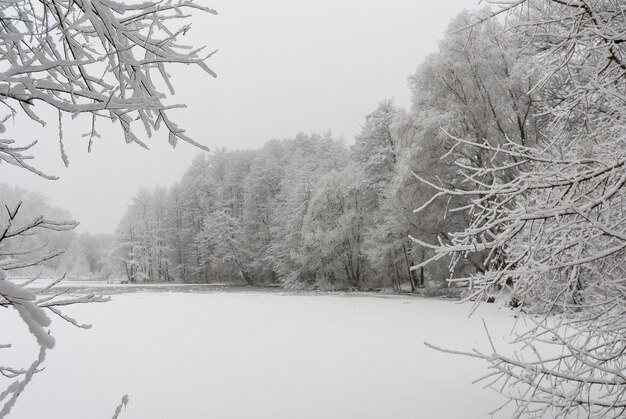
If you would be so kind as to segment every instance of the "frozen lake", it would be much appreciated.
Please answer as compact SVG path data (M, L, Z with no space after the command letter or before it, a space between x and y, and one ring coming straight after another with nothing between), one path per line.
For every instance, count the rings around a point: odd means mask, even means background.
M137 289L129 293L114 294L111 302L68 308L66 312L94 325L91 330L79 330L54 318L51 330L58 344L48 355L44 371L36 376L9 417L16 419L110 418L122 395L128 394L131 402L119 418L139 419L204 418L266 418L270 419L345 418L484 418L504 400L499 394L470 383L486 372L483 362L439 353L424 347L424 341L456 349L488 349L481 320L485 319L497 346L505 346L514 320L508 310L492 304L482 306L476 314L468 319L469 306L447 301L388 295L303 295L273 292L203 292L201 287L183 289ZM16 347L3 351L3 364L30 363L37 352L33 341L12 311L2 312L2 340L11 339Z

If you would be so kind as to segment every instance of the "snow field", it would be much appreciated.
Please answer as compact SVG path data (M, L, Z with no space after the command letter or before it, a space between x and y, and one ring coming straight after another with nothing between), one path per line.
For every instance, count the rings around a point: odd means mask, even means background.
M139 419L200 418L266 418L270 419L341 418L484 418L504 400L500 395L470 382L487 372L480 361L440 353L426 348L423 341L455 349L487 349L481 318L485 319L497 346L506 345L513 322L509 310L486 304L468 320L469 306L446 301L392 296L242 294L234 293L173 293L143 292L116 295L111 302L67 308L67 313L95 326L89 330L76 329L54 317L51 329L58 345L48 354L44 371L37 375L18 401L10 419L110 418L124 393L130 395L130 402L119 418ZM2 314L3 340L11 336L15 348L2 351L3 362L30 364L37 351L34 341L14 313Z

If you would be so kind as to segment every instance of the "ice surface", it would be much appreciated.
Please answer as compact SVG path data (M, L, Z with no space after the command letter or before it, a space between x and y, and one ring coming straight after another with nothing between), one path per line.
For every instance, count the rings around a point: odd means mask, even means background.
M487 304L468 320L469 306L446 301L394 296L282 295L267 293L174 293L143 291L116 296L110 303L68 307L65 312L95 326L89 330L77 329L55 318L51 328L58 345L48 354L45 370L37 375L18 401L10 417L14 419L44 418L49 419L110 418L123 395L129 394L130 402L119 418L266 418L271 419L346 418L484 418L504 400L499 394L470 383L485 372L485 365L479 361L439 353L424 347L423 340L454 349L488 348L480 319L485 318L496 344L505 346L513 320L509 311ZM38 352L31 337L19 334L23 325L4 314L2 320L3 338L11 336L15 348L3 350L3 358L14 363L28 364Z

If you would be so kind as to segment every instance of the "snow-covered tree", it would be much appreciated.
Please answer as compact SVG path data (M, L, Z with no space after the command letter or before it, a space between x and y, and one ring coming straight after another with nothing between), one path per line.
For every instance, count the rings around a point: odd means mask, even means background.
M113 245L113 235L109 234L99 234L81 233L75 240L82 250L83 253L88 266L89 275L97 277L105 277L111 274L107 271L107 266L109 262L108 258Z
M364 208L363 174L355 165L351 165L340 172L334 170L327 173L318 181L303 221L302 230L303 243L306 254L306 269L313 274L312 279L321 286L360 288L363 284L366 276L366 265L362 247L364 230L363 222Z
M138 268L139 264L138 259L139 239L139 235L137 231L136 221L134 220L130 211L127 211L120 222L116 232L116 237L114 246L112 250L111 259L113 264L124 273L129 282L136 282L138 279Z
M414 131L410 117L404 110L396 108L392 101L382 101L376 110L368 115L360 133L355 137L355 143L351 148L351 157L363 172L361 190L364 207L362 213L363 251L373 272L368 274L370 278L376 277L378 285L385 286L391 285L396 291L401 291L403 283L408 282L413 292L419 285L415 274L408 269L413 265L412 244L408 238L413 228L412 207L403 202L408 155L411 149L410 145L415 139Z
M351 158L358 163L364 173L368 187L374 191L373 201L370 205L377 206L382 192L394 175L399 151L398 136L395 130L394 122L398 111L392 101L382 101L377 109L366 117L366 121L360 134L355 137L355 142L351 149Z
M168 195L166 218L166 223L169 227L166 233L170 257L170 264L174 270L173 275L184 282L188 281L188 260L187 246L185 242L184 207L185 202L181 190L181 186L177 183L170 188Z
M170 265L170 248L168 243L170 226L168 224L171 220L167 218L168 193L165 188L156 188L152 190L142 189L134 198L118 228L116 246L113 257L121 264L129 282L165 282L171 280Z
M496 148L513 141L526 146L536 144L538 135L535 99L529 92L537 75L528 62L529 57L522 41L508 34L497 20L488 20L466 32L461 30L472 23L489 16L489 9L476 12L463 12L451 22L445 37L440 43L438 52L428 57L419 67L409 82L414 93L410 124L414 134L410 162L404 175L403 200L413 203L413 209L428 206L427 210L419 212L413 222L415 228L409 233L419 242L450 242L449 232L464 228L470 221L466 212L448 210L466 205L468 201L464 195L434 196L429 183L449 188L463 188L467 178L457 169L467 166L490 168L499 165L502 157L472 145L487 142ZM443 286L447 277L465 277L469 272L485 270L480 255L454 260L448 255L441 255L426 265L420 264L418 270L431 280L439 280ZM511 166L505 171L491 171L477 181L505 181L517 172L518 166ZM431 248L419 245L415 252L415 260L422 262L434 256ZM450 136L463 137L469 144L457 144Z
M439 196L466 198L468 204L455 210L467 212L471 220L465 228L450 232L448 243L419 243L435 252L432 261L451 256L455 261L476 253L482 255L485 271L466 278L482 287L475 294L513 284L513 301L524 312L539 313L543 316L527 317L533 325L517 339L533 351L514 357L503 355L495 346L491 354L472 353L468 355L485 359L492 365L488 379L517 403L517 415L561 417L621 417L626 413L625 395L626 301L625 294L626 274L626 141L624 121L626 114L626 16L623 2L619 0L581 1L525 0L501 4L507 14L508 36L516 36L532 56L528 64L531 71L542 75L529 86L543 116L535 143L524 142L520 132L495 143L490 136L480 140L448 132L448 136L459 147L469 147L488 157L491 164L457 163L465 180L459 185L444 185L423 179Z
M424 271L414 272L410 269L422 254L416 254L422 249L415 249L415 244L408 239L411 234L423 234L423 229L419 231L419 225L416 221L413 211L414 203L413 195L407 192L407 181L409 169L410 152L405 150L400 156L394 168L394 176L384 189L378 207L370 214L371 222L369 227L365 234L364 251L377 275L382 277L381 281L390 283L396 291L402 291L402 284L409 283L411 292L424 285Z
M281 194L281 186L284 175L284 167L288 158L285 154L285 145L277 141L272 141L265 145L252 161L244 179L242 224L246 234L245 242L251 254L254 255L251 270L255 274L257 283L272 283L277 282L277 277L269 250L273 242L281 239L278 235L278 217L279 201Z
M227 211L216 211L208 215L204 223L204 230L196 235L199 242L206 251L208 272L215 274L216 279L220 280L236 278L249 285L254 285L254 278L256 274L252 269L253 254L248 249L246 245L247 238L242 229L240 221L229 214Z
M71 277L84 277L90 274L89 265L84 250L78 241L79 240L74 240L67 249L64 250L62 255L59 258L59 262L58 269Z
M209 257L206 250L198 239L198 235L204 228L204 222L207 214L215 210L218 197L213 175L218 172L218 180L222 172L220 163L212 161L203 153L193 160L191 168L185 173L181 182L181 195L184 203L183 210L183 231L188 255L187 259L188 265L186 269L190 276L189 280L195 282L206 282L209 278ZM221 155L218 151L216 155Z
M277 236L281 239L272 242L269 251L277 274L281 282L288 287L300 287L310 285L315 282L316 272L308 263L308 254L304 243L303 232L304 220L308 212L311 201L321 177L333 170L338 172L344 169L348 162L348 153L342 142L335 139L330 134L322 135L315 134L311 135L298 134L294 139L288 141L288 152L290 156L285 168L280 188L281 192L278 198L277 221Z

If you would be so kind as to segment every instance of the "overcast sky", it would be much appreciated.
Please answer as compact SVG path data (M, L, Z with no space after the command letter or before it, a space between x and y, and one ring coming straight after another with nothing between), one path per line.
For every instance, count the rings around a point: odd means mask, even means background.
M408 107L411 99L406 79L427 55L435 51L449 21L463 9L477 7L478 0L421 1L395 0L377 1L359 0L206 0L220 15L195 17L187 40L220 50L207 64L219 75L214 80L198 69L183 66L172 69L177 93L172 102L187 103L188 109L176 115L176 120L195 139L211 148L226 147L230 149L259 148L269 139L290 137L300 132L325 132L329 130L351 142L367 114L382 100L394 97L397 105ZM65 144L70 160L69 168L64 167L60 159L57 127L52 123L45 129L25 128L24 124L13 128L20 139L39 139L33 163L40 169L60 177L58 181L46 181L28 172L3 165L0 169L0 180L45 194L51 204L65 208L81 223L79 230L97 233L113 232L132 196L142 187L169 185L178 181L199 150L182 142L174 150L168 145L165 131L152 137L149 151L125 143L118 129L101 126L102 137L89 155L80 129L68 122L65 130Z

